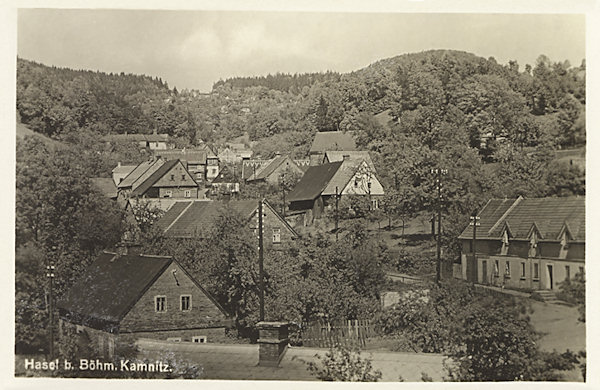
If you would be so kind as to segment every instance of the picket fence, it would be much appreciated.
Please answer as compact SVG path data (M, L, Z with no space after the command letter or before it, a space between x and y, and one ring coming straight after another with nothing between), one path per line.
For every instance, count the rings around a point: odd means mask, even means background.
M315 321L308 323L302 323L301 334L303 346L325 348L330 348L340 344L349 347L356 346L361 347L365 346L368 338L373 337L375 333L370 320L347 320L343 321L328 322L326 321Z

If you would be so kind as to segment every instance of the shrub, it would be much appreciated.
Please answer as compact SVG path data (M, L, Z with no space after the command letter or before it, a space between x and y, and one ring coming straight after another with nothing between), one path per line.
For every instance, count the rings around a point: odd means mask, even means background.
M365 382L377 382L382 376L381 372L377 370L373 370L370 359L365 359L360 356L360 350L356 349L351 349L338 345L327 352L324 357L317 355L316 356L320 363L308 362L308 370L319 379L323 381L342 381Z

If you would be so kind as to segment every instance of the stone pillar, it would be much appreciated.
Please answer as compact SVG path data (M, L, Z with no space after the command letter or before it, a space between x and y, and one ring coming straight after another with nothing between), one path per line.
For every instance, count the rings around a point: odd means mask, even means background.
M259 337L258 341L259 345L259 366L264 366L277 367L285 352L289 341L288 334L288 322L258 322L257 327L259 331Z

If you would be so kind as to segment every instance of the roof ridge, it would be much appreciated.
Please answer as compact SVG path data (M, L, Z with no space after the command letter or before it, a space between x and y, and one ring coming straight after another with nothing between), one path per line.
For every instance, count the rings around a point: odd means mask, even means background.
M172 222L166 229L165 227L164 233L165 233L180 219L183 215L194 203L192 200L188 206L184 208L181 212Z
M520 203L523 198L522 196L519 196L514 202L505 212L492 227L488 230L488 234L489 234L495 229L499 226L500 222L504 220L513 209Z

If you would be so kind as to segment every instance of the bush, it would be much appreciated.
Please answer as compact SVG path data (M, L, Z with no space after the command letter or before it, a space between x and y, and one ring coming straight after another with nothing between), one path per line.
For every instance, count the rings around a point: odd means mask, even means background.
M364 382L377 382L382 376L381 372L377 370L373 370L370 359L361 358L359 349L351 349L341 346L336 346L328 351L323 358L317 354L316 356L320 363L308 362L308 370L319 379L323 381L341 381Z

